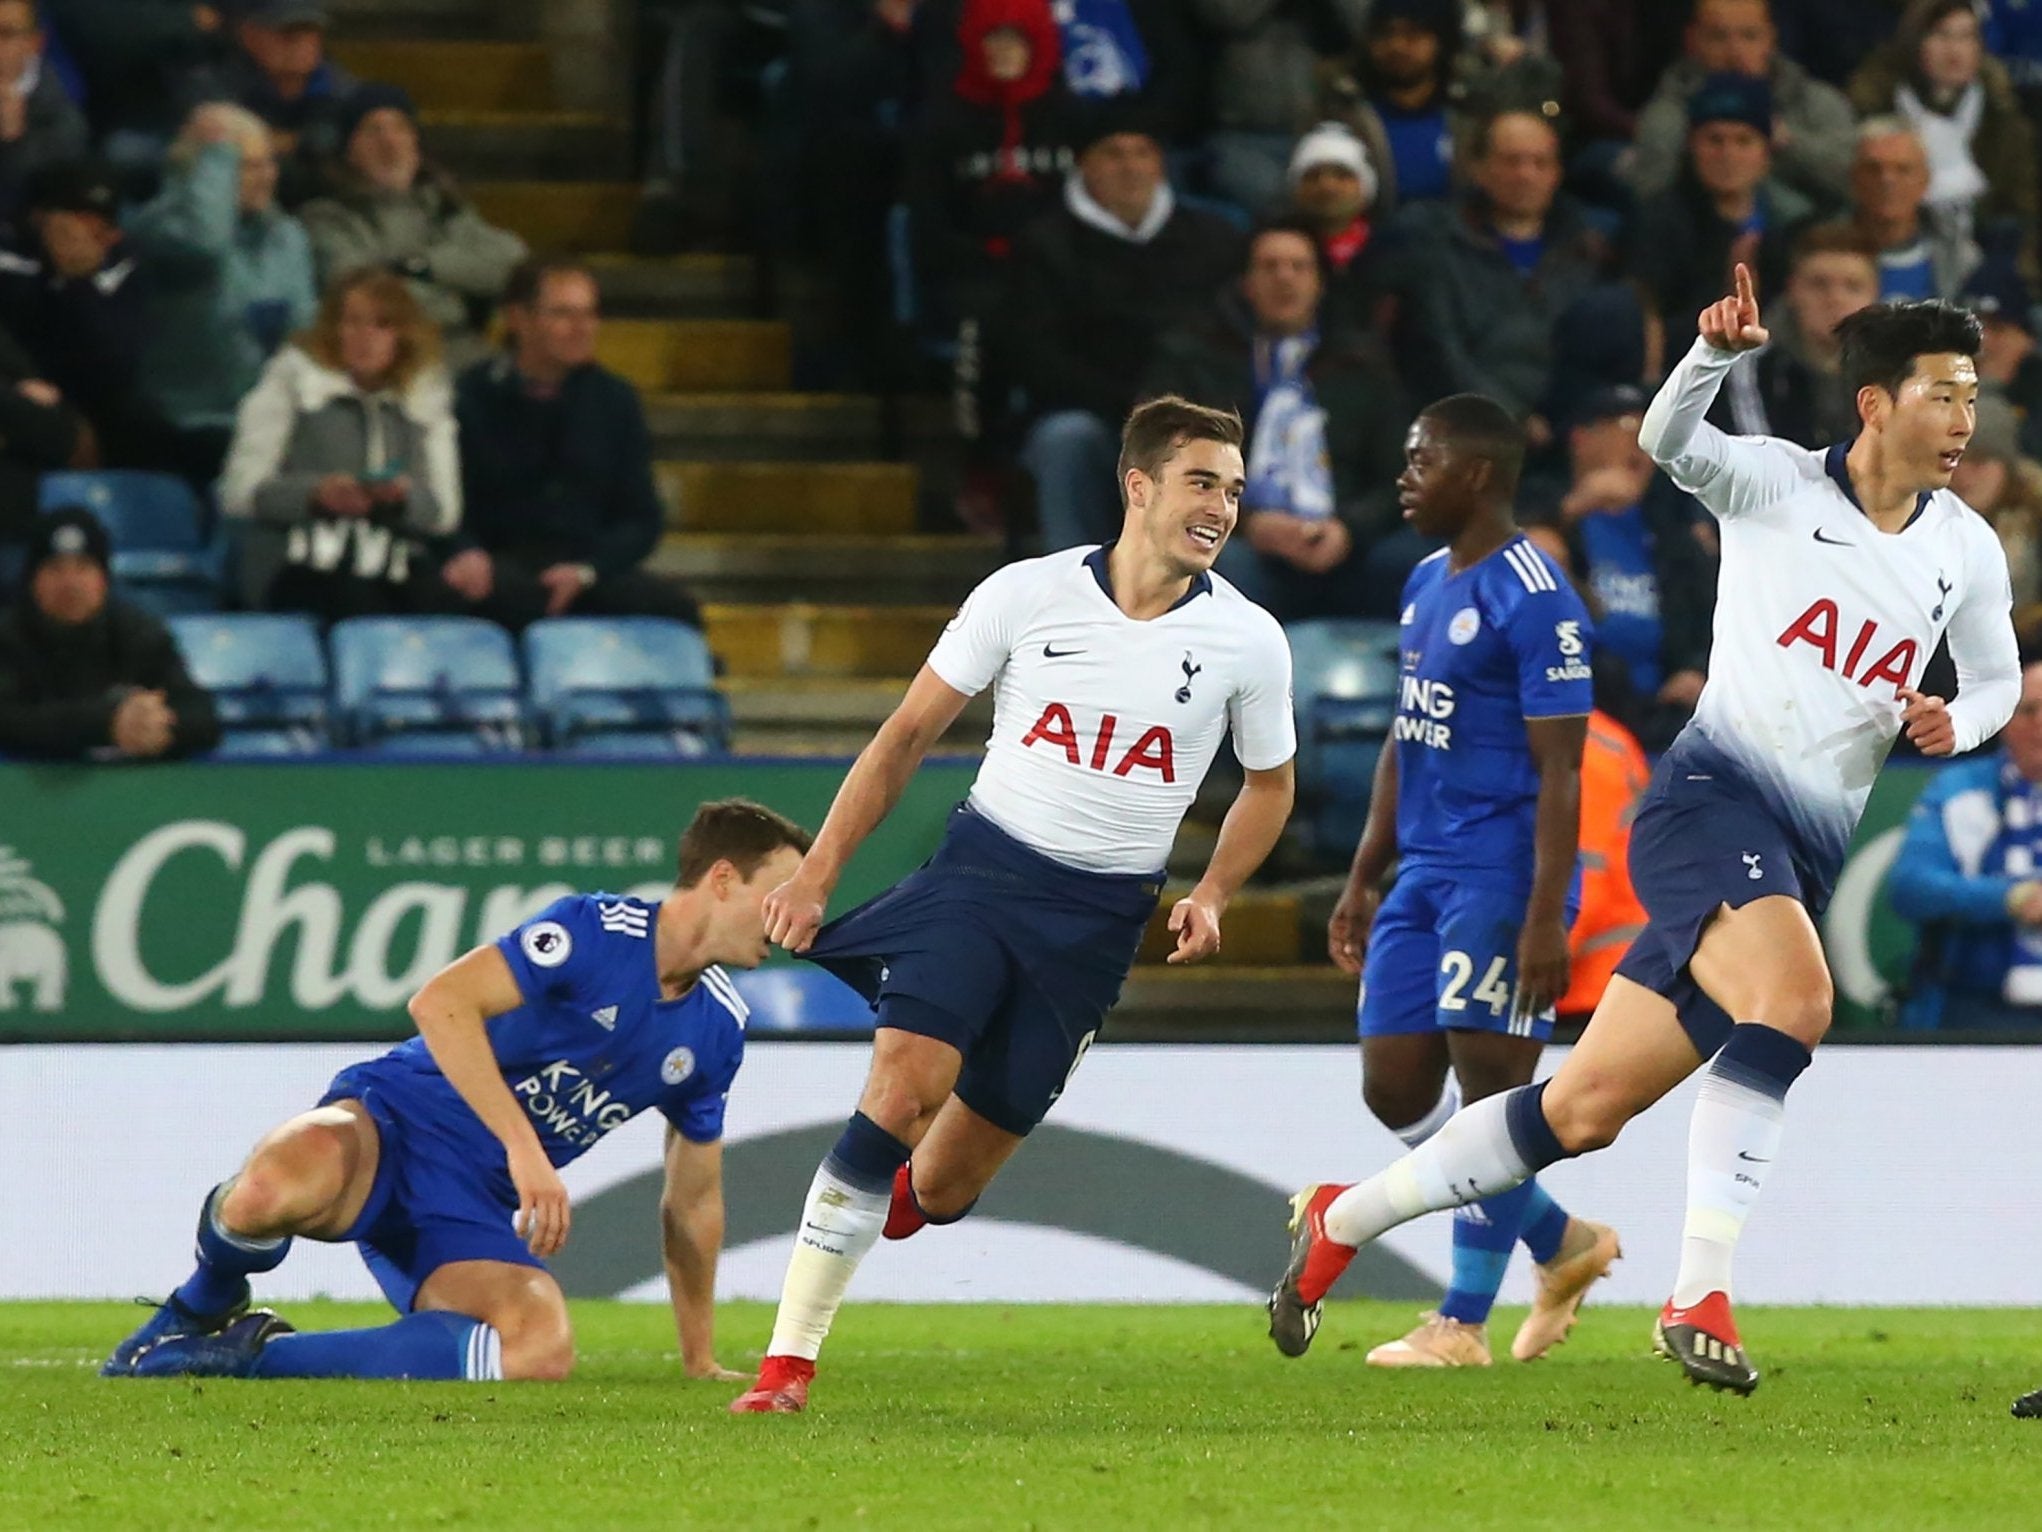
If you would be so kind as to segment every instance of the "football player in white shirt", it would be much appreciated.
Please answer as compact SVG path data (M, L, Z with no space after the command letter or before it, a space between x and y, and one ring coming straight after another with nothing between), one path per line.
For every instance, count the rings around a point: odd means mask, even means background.
M755 1387L732 1404L735 1413L786 1413L804 1409L817 1355L854 1270L882 1232L895 1238L962 1217L1059 1094L1117 998L1155 904L1176 830L1226 734L1246 774L1203 877L1168 918L1178 942L1169 962L1194 962L1218 950L1224 908L1277 842L1292 805L1295 744L1288 645L1277 621L1211 570L1237 520L1244 479L1240 418L1169 396L1140 405L1126 423L1118 472L1126 513L1118 542L1009 564L969 596L897 709L852 767L800 871L765 900L768 935L857 985L878 1009L872 1066L858 1109L811 1184L767 1354ZM995 686L995 718L983 765L930 863L888 891L824 927L824 908L846 862L891 808L928 748L986 685Z
M1735 294L1703 311L1698 342L1661 388L1642 424L1640 444L1721 522L1722 562L1711 671L1694 719L1661 761L1634 825L1630 868L1651 921L1626 955L1578 1045L1550 1080L1473 1104L1418 1149L1369 1181L1311 1200L1270 1312L1300 1352L1316 1326L1319 1300L1360 1245L1419 1214L1489 1197L1556 1161L1610 1144L1627 1122L1707 1062L1692 1121L1682 1260L1673 1293L1655 1327L1655 1345L1695 1382L1748 1394L1758 1382L1730 1309L1732 1252L1780 1144L1785 1096L1831 1022L1832 985L1815 926L1877 772L1898 732L1928 755L1948 755L1984 743L2012 716L2020 684L2007 563L1991 527L1946 489L1973 431L1981 328L1972 314L1938 302L1874 305L1838 325L1843 373L1854 389L1862 429L1854 441L1817 453L1768 437L1728 438L1702 418L1736 355L1767 343L1748 271L1737 266ZM1949 704L1916 688L1941 638L1948 637L1960 690Z

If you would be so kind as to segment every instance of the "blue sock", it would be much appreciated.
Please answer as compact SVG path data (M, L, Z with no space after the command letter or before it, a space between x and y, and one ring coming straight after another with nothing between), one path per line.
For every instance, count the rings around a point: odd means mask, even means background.
M175 1292L176 1299L195 1314L210 1316L226 1313L249 1297L248 1276L273 1270L284 1261L292 1242L288 1236L258 1241L231 1233L218 1222L215 1209L228 1184L224 1182L209 1192L203 1205L196 1238L197 1269Z
M856 1111L848 1121L839 1139L825 1158L822 1168L850 1186L890 1198L895 1174L910 1155L910 1148L878 1125L861 1111Z
M1530 1194L1529 1183L1458 1209L1453 1221L1452 1281L1438 1309L1442 1316L1466 1324L1485 1324L1517 1240Z
M1534 1180L1526 1183L1529 1194L1519 1237L1534 1261L1541 1264L1551 1261L1559 1253L1570 1215Z
M384 1327L345 1331L289 1334L266 1343L250 1376L269 1378L358 1378L485 1381L502 1379L500 1338L493 1328L467 1316L441 1311L419 1311Z

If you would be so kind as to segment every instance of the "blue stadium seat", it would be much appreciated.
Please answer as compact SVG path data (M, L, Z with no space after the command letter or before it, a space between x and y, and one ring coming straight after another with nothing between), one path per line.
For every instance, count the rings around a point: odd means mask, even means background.
M385 754L493 754L521 749L524 719L517 659L507 632L477 617L390 618L348 618L334 625L329 636L338 727L351 744L376 747Z
M574 736L557 752L565 756L590 759L614 759L677 760L697 759L712 754L712 745L697 735L679 730L644 732L600 730Z
M585 752L584 739L600 734L614 755L624 734L643 734L664 742L664 748L641 747L659 754L687 753L682 738L698 743L701 753L724 748L728 738L728 701L715 689L713 659L701 634L682 623L656 618L563 618L537 621L524 630L523 643L532 707L550 742L557 748Z
M218 755L267 757L310 753L325 748L328 681L326 660L314 622L303 616L267 614L170 616L167 621L195 682L212 694L225 736Z
M1382 621L1328 619L1295 623L1286 628L1293 655L1295 703L1299 735L1299 791L1308 815L1305 824L1315 853L1336 862L1351 854L1365 821L1376 763L1396 715L1400 682L1398 625Z
M740 995L752 1011L747 1026L751 1032L847 1031L869 1033L874 1027L874 1011L856 991L827 972L804 963L733 972L731 976Z
M144 470L53 471L42 476L38 489L39 507L45 512L78 505L92 511L107 528L113 547L113 574L122 593L164 616L216 610L222 575L222 550L206 540L204 508L187 482L173 475Z

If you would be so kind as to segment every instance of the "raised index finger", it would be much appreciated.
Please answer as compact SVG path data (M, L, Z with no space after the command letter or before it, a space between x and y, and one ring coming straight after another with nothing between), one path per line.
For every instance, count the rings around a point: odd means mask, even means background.
M1756 307L1756 299L1752 276L1748 267L1740 261L1734 268L1736 295L1741 305Z

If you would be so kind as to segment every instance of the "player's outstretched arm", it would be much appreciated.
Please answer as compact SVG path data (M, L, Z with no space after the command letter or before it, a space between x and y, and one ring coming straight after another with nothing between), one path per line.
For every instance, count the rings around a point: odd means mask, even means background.
M767 938L795 953L807 950L821 924L829 897L854 851L888 815L927 752L958 717L970 696L951 686L925 664L901 702L852 765L811 848L791 880L770 892L763 904Z
M744 1382L746 1375L722 1367L716 1359L714 1345L714 1293L716 1268L725 1229L721 1142L695 1143L669 1127L666 1136L665 1175L660 1207L663 1256L684 1371L691 1378Z
M1286 761L1278 767L1244 771L1245 782L1226 815L1208 868L1190 894L1173 906L1168 928L1177 935L1177 946L1165 961L1172 963L1194 963L1219 951L1220 921L1227 905L1276 845L1291 812L1295 794L1294 761Z
M1350 866L1347 883L1328 920L1328 951L1334 963L1351 976L1360 975L1374 918L1381 899L1381 884L1396 856L1397 797L1399 780L1396 748L1393 742L1385 744L1378 757L1365 825Z
M1793 475L1763 443L1727 436L1704 418L1737 355L1767 344L1769 333L1763 326L1749 270L1740 263L1734 293L1703 310L1698 320L1699 337L1689 353L1675 366L1648 407L1639 432L1640 445L1679 487L1695 495L1718 517L1735 515L1792 487Z
M524 1003L516 980L503 954L493 945L476 948L436 974L412 998L408 1010L440 1071L505 1149L508 1170L520 1200L514 1226L537 1256L550 1257L565 1244L570 1221L569 1200L563 1183L548 1159L529 1118L505 1082L484 1024Z

